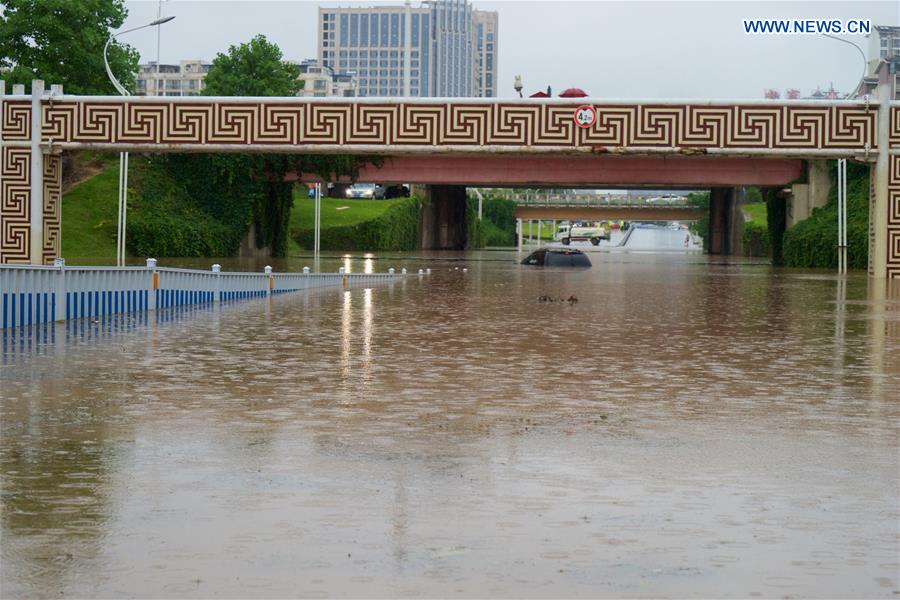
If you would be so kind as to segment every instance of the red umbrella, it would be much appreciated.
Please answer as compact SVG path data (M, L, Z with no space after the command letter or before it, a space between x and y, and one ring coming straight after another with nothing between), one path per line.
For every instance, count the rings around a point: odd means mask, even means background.
M550 96L544 92L542 91L538 91L530 96L530 98L549 98Z
M565 98L587 97L588 95L585 91L579 88L568 88L562 92L559 96Z

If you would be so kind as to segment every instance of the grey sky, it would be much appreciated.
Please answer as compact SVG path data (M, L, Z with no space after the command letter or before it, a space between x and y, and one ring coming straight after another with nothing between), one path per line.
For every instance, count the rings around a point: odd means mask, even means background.
M499 96L513 96L513 76L521 73L527 93L553 86L554 95L570 86L582 87L593 96L613 98L697 98L710 99L761 98L765 88L799 88L804 95L818 87L827 88L832 82L838 91L848 91L856 85L862 70L862 59L851 46L817 35L744 35L743 18L773 18L870 19L873 24L900 25L900 1L707 2L593 1L474 1L476 7L500 12ZM318 6L368 6L386 3L369 0L336 2L309 0L169 0L162 3L163 14L177 17L162 27L161 62L174 62L185 57L210 60L229 47L261 33L281 47L287 59L315 58ZM130 15L124 27L136 26L156 19L158 0L126 0ZM144 62L156 59L156 31L152 29L126 34L122 39L138 49ZM868 51L866 36L844 36Z

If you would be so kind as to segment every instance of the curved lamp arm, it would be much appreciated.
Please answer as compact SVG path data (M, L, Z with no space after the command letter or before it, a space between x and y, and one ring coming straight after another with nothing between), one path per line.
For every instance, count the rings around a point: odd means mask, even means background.
M114 75L108 61L108 47L115 38L126 33L153 26L160 25L169 21L173 20L176 16L167 16L147 24L132 28L110 35L104 47L103 54L104 62L107 74L112 84L121 95L128 96L131 94L121 84Z
M856 44L848 40L843 39L827 33L822 33L821 35L852 46L859 52L863 62L863 68L862 75L860 81L861 82L865 79L868 69L868 65L865 54L861 48ZM859 86L857 83L857 90Z

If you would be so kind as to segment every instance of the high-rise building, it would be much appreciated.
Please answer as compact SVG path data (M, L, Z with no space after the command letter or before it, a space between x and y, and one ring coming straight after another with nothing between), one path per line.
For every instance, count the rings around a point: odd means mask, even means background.
M384 6L363 8L319 8L318 54L319 62L337 72L355 73L360 96L383 96L387 97L418 96L464 97L496 95L497 13L474 10L467 0L427 0L419 5Z
M496 62L498 38L498 13L491 11L473 11L473 26L472 30L473 36L472 46L474 53L474 83L473 96L480 97L494 97L497 93L497 66Z

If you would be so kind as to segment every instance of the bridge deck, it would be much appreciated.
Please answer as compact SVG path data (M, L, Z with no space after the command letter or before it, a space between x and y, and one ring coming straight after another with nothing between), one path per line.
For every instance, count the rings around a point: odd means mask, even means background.
M608 207L594 206L547 206L543 207L531 206L521 206L515 209L514 217L526 220L618 220L641 221L689 221L698 220L708 213L708 209L688 207L655 207L651 206L643 207L630 207L612 206Z

